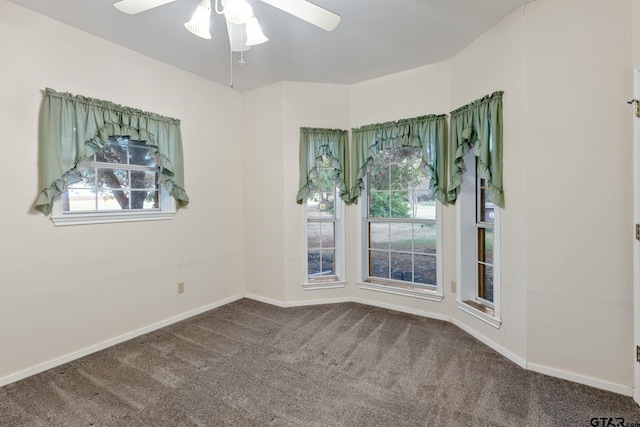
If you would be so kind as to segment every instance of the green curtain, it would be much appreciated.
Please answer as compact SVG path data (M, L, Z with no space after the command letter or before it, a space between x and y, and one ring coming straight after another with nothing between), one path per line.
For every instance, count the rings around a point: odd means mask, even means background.
M102 148L110 136L128 136L133 140L145 141L160 170L159 183L175 198L178 208L188 205L189 199L184 189L183 157L180 121L101 100L57 92L52 89L46 88L40 131L40 183L42 190L34 204L34 208L48 215L52 210L53 200L65 191L69 183L79 180L79 175L88 169L90 157Z
M300 131L299 168L300 168L299 189L296 198L297 204L302 204L304 200L308 197L312 183L312 177L320 159L326 155L330 160L334 169L335 173L336 184L340 190L340 198L350 205L348 181L348 139L347 130L314 128L302 127Z
M448 189L448 202L455 203L459 192L463 174L466 169L463 161L463 157L472 147L478 159L477 173L481 178L486 179L488 184L487 195L488 200L500 207L504 207L504 197L502 184L503 142L502 91L498 91L451 112L450 125L449 153L451 153L449 160L449 171L450 179Z
M351 172L353 176L353 183L350 192L352 201L356 202L364 187L364 181L373 157L379 150L409 146L418 149L422 158L421 170L430 178L429 186L432 192L437 199L443 203L447 202L446 192L444 186L446 179L445 173L446 157L446 115L428 115L414 118L380 124L374 124L352 129L352 145Z

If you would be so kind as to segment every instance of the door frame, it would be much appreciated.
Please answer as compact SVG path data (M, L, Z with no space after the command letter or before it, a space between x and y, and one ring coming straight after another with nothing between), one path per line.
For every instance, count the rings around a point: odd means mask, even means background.
M640 346L640 240L635 238L635 232L636 224L640 224L640 118L635 117L636 104L632 102L633 126L633 176L634 208L633 219L634 217L633 232L634 239L633 252L633 286L634 340L633 352L634 368L634 386L633 397L636 403L640 404L640 363L637 362L637 353L636 349ZM640 100L640 61L634 66L633 75L633 90L634 100Z

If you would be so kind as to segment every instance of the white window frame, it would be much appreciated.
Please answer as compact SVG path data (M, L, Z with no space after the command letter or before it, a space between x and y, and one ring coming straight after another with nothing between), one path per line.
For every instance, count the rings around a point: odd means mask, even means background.
M159 185L159 208L151 210L112 210L81 212L65 212L63 209L63 195L54 199L51 216L51 219L55 226L64 226L107 223L128 222L159 220L169 220L174 218L176 214L176 205L175 200L166 189ZM95 168L107 168L127 170L153 170L156 168L150 168L134 165L107 163L94 161L90 161L90 167Z
M441 202L436 199L436 284L432 286L427 285L423 286L390 279L369 278L368 233L369 214L368 209L368 188L369 182L368 178L364 180L364 186L359 205L360 218L358 222L357 231L359 236L358 243L358 250L360 254L358 261L358 274L357 287L361 289L393 294L439 302L443 301L443 263L442 256L443 252L442 223L443 208ZM398 219L397 222L406 223L410 222L421 223L425 221L407 218L409 219ZM387 218L384 222L394 222L394 219Z
M345 256L344 252L345 226L343 216L345 206L344 202L339 196L339 189L334 190L334 211L335 217L331 219L321 219L310 221L308 220L307 200L305 199L303 203L303 226L304 236L303 240L304 268L303 288L306 290L339 288L343 288L347 285L344 274ZM308 274L308 230L307 226L310 222L314 223L323 222L335 222L334 249L334 264L335 276L330 279L324 280L320 278L315 280L311 279Z
M463 176L459 194L456 203L456 234L457 238L456 261L456 280L458 284L456 302L460 310L497 328L501 327L501 258L500 254L501 230L501 209L496 205L494 209L493 238L493 303L478 297L477 238L477 229L484 226L477 223L477 189L476 158L472 150L463 158L467 169Z

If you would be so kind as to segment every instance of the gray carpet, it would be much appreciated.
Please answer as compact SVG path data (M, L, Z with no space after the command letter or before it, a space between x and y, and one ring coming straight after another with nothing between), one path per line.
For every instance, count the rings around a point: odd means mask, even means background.
M0 389L0 426L403 426L590 426L593 417L624 418L627 423L640 423L640 410L631 398L523 370L450 323L428 319L369 306L350 303L284 309L244 299L4 387Z

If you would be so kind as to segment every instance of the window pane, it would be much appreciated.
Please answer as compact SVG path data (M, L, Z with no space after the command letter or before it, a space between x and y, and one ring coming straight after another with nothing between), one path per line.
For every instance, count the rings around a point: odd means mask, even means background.
M478 296L493 303L494 300L493 289L493 268L494 267L478 263Z
M388 250L389 246L389 223L369 223L369 247L375 249L379 249Z
M150 167L156 166L155 165L154 159L150 156L149 147L142 142L137 141L131 141L129 148L129 163L133 165L138 165Z
M393 190L403 190L408 188L409 182L408 184L409 171L402 166L396 163L390 164L390 188Z
M390 249L395 251L399 251L412 252L412 223L391 223L390 226Z
M320 217L328 218L332 218L335 216L334 203L334 195L333 191L328 193L319 193L320 197L319 203L318 205L319 209Z
M411 209L411 205L409 201L409 192L405 191L395 191L391 192L389 201L390 207L390 213L391 217L396 218L410 218L412 214Z
M333 168L317 168L312 178L314 189L323 192L333 192L335 187L335 172Z
M486 197L487 189L487 182L484 178L479 180L478 201L478 222L494 223L494 206L493 202L488 201Z
M308 249L315 249L321 247L320 243L321 231L321 223L307 223L307 245Z
M414 282L423 284L436 285L436 257L427 255L414 255Z
M114 140L109 140L113 141L105 145L101 150L96 153L95 160L99 162L111 163L120 164L127 164L128 156L126 143L119 144Z
M128 192L123 191L119 190L112 190L108 189L106 190L100 190L98 197L98 210L116 210L129 209L129 203Z
M68 187L69 189L78 188L82 189L93 188L95 187L95 170L96 169L92 168L86 171L84 175L80 177L80 181L74 182L69 184Z
M131 209L153 209L158 207L158 192L154 190L146 191L139 191L131 190Z
M332 222L325 222L320 224L321 226L321 244L322 248L331 248L335 247L335 224Z
M484 262L489 264L493 264L493 229L487 228L478 228L477 231L478 240L477 238L478 246L478 261Z
M321 260L320 250L309 250L308 253L308 276L320 275L321 269L320 258Z
M322 268L321 275L335 275L334 262L334 258L335 252L332 250L322 250Z
M369 276L387 279L389 278L389 265L388 252L369 251Z
M370 190L369 205L369 216L372 218L384 218L389 217L390 208L389 207L389 192L385 191L376 191L378 190Z
M320 206L319 208L320 197L319 193L310 193L307 198L307 218L318 218L320 215Z
M387 162L382 156L381 158L379 153L374 157L374 161L368 175L369 183L369 188L379 190L389 190L389 170Z
M124 190L129 188L129 175L127 170L117 169L98 169L98 182L100 186L104 188L115 189L120 189Z
M157 181L158 173L154 171L131 171L131 188L136 189L157 189Z
M94 189L69 189L64 198L68 198L68 206L63 206L63 210L68 212L89 211L96 209L96 193Z
M414 217L420 219L425 219L436 220L436 205L435 198L432 194L430 190L415 190L413 199L415 204L414 207Z
M412 267L412 254L392 253L390 254L391 266L391 279L411 282L413 280Z
M425 253L436 254L436 224L413 224L414 253Z

